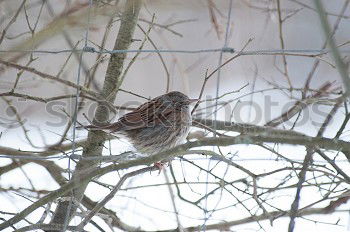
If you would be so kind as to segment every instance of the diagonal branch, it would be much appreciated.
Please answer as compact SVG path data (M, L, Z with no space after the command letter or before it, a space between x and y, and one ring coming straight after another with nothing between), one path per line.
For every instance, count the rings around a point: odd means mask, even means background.
M314 150L311 148L307 150L307 153L304 159L302 169L299 174L299 180L297 186L296 195L294 200L291 206L290 215L290 222L288 228L288 232L293 232L295 227L295 219L297 216L299 208L300 198L301 191L302 187L302 185L304 182L306 177L306 173L309 166L312 163Z
M121 187L126 180L131 177L147 172L153 171L157 169L157 167L155 166L150 166L152 167L148 167L137 170L126 174L122 177L120 179L116 186L114 188L104 199L94 206L94 207L84 219L78 226L79 231L80 229L83 230L84 226L89 223L89 222L93 216L101 210L107 202L111 200L115 195L116 193Z
M328 39L328 45L330 46L335 63L338 71L341 77L345 87L345 91L344 95L349 97L350 93L350 80L347 71L347 69L342 59L340 54L333 37L332 37ZM322 0L314 0L315 5L320 19L322 28L326 37L327 38L332 35L332 32L329 24L327 18L323 5L321 1ZM347 0L346 3L349 3L349 0Z

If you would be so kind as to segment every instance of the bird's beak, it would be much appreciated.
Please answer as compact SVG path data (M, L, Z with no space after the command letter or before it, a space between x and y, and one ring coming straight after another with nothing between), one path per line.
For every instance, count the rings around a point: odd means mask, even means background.
M192 103L198 102L200 100L198 99L189 99L189 103L191 104Z

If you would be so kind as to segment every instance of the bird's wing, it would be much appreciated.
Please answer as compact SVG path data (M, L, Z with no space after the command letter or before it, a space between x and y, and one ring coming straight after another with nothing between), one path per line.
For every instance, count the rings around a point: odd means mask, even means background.
M153 109L157 105L157 101L151 100L151 101L144 103L134 110L122 116L117 122L110 124L98 126L97 125L93 125L83 126L83 128L91 130L100 130L111 133L119 131L135 129L145 127L147 124L148 120L150 120L152 112L153 111L149 109Z
M118 129L110 132L114 132L120 130L129 130L141 128L151 126L153 126L163 120L165 116L171 112L170 107L166 107L161 105L163 101L160 101L156 98L143 104L133 111L124 115L120 118L116 124L118 124Z
M112 133L119 131L124 131L146 127L151 127L157 124L164 123L168 123L167 118L169 121L169 115L172 111L172 108L161 104L165 101L159 101L158 97L145 103L141 105L133 111L126 114L120 118L117 122L107 125L102 126L98 126L92 125L84 127L93 130L101 130Z

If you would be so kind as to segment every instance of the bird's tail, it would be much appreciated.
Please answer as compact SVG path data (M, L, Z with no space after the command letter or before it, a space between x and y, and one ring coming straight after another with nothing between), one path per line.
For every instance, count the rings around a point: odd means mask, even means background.
M118 131L119 129L119 127L118 123L112 123L114 124L110 124L101 126L93 125L93 124L85 126L84 125L76 127L78 128L76 129L85 129L95 131L101 130L102 131L111 133L112 132Z

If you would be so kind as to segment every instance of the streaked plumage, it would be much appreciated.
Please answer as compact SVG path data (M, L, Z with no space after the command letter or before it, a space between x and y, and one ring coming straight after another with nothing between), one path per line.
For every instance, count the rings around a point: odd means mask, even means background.
M154 154L171 148L183 142L188 134L191 123L191 115L189 109L189 104L198 100L194 99L190 99L181 92L173 91L155 98L141 105L133 111L124 115L115 123L101 127L92 125L86 127L86 128L96 130L102 130L111 133L120 133L124 134L138 151L147 154Z

